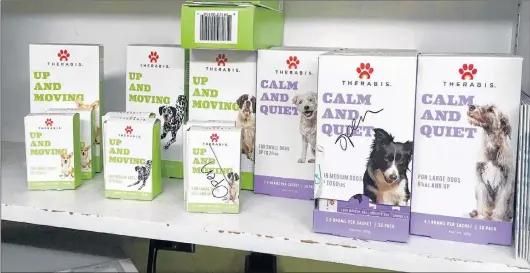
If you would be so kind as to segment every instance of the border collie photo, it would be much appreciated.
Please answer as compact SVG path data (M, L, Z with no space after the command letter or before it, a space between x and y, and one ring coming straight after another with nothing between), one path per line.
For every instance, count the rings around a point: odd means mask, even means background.
M363 179L363 194L369 198L371 202L377 204L397 206L408 206L410 197L409 182L408 176L410 175L409 164L411 163L413 152L413 141L399 142L394 141L394 136L382 129L376 128L374 131L374 138L371 145L371 150L367 162L366 169Z

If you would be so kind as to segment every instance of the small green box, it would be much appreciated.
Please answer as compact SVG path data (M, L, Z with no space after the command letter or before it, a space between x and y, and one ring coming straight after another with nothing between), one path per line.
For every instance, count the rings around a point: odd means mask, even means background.
M197 4L202 5L200 4L207 5L205 4L212 5L229 5L248 4L257 6L267 8L273 9L279 11L283 11L283 0L188 0L185 2Z
M195 4L183 4L182 8L181 25L181 47L189 49L205 48L222 49L253 50L264 49L276 46L281 46L283 42L284 13L270 9L246 4L219 5Z

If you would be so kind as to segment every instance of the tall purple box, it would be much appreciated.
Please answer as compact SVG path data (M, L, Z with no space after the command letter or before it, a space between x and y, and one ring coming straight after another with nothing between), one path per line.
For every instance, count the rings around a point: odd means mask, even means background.
M314 213L314 231L341 236L382 241L407 242L409 237L409 227L413 145L417 55L414 50L345 50L338 52L329 52L319 57L317 134L314 190L317 203Z

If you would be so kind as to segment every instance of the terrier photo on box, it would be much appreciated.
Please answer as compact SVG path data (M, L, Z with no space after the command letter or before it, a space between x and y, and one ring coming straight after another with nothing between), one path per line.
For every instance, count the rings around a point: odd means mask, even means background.
M507 116L494 105L470 105L467 112L469 124L483 128L483 149L480 153L484 155L481 160L477 162L476 169L478 179L475 188L475 197L477 201L477 208L470 213L470 217L481 219L489 219L497 221L511 221L513 212L514 184L513 157L508 143L508 139L511 134L511 126Z

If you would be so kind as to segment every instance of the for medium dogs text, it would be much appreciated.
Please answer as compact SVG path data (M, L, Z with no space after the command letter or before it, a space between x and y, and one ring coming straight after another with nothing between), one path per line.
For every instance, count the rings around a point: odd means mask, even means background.
M84 94L72 94L56 93L62 90L62 85L58 82L51 82L48 80L51 75L51 72L38 71L33 73L33 79L41 80L36 82L34 87L33 100L37 102L54 102L69 101L73 102L80 101L84 101Z
M361 110L353 109L346 109L327 107L322 115L322 119L337 120L350 120L352 124L342 124L326 123L322 124L321 129L322 132L330 137L334 135L339 136L346 136L350 137L357 136L372 137L374 126L361 126L358 122L354 127L353 125L355 121L362 121L361 118ZM319 103L341 105L371 105L371 95L344 93L326 93L319 95L320 99ZM370 111L368 112L379 113L382 109L378 111ZM362 115L366 117L366 112Z
M209 146L210 149L214 156L215 157L194 157L192 165L201 167L192 167L192 173L201 173L205 175L211 186L212 187L200 187L195 190L199 190L195 195L210 195L216 198L223 198L227 196L229 192L228 181L225 177L227 173L232 172L232 168L227 168L223 169L220 164L214 151L212 146ZM193 148L192 153L197 156L204 156L208 150L206 148ZM208 167L214 164L218 165L215 167ZM192 195L195 193L191 193Z
M162 96L144 95L138 92L151 92L151 85L149 84L132 82L127 90L130 92L128 96L129 101L138 103L153 104L162 104L166 105L171 104L170 97L166 96ZM142 80L143 74L136 72L129 72L129 80L138 82L138 81Z
M203 88L195 87L200 86L205 87L208 82L208 77L193 77L193 85L195 86L191 95L192 104L191 102L191 108L198 108L219 110L228 111L238 111L239 107L236 102L217 101L219 94L219 90L215 89Z
M474 104L474 96L459 95L425 94L421 98L421 103L425 105L442 106L441 109L426 109L421 115L422 120L430 121L459 122L463 116L458 109L463 109L467 110L469 106ZM454 126L435 125L422 124L420 127L420 133L427 138L438 137L474 138L478 128ZM457 110L446 110L449 106Z

